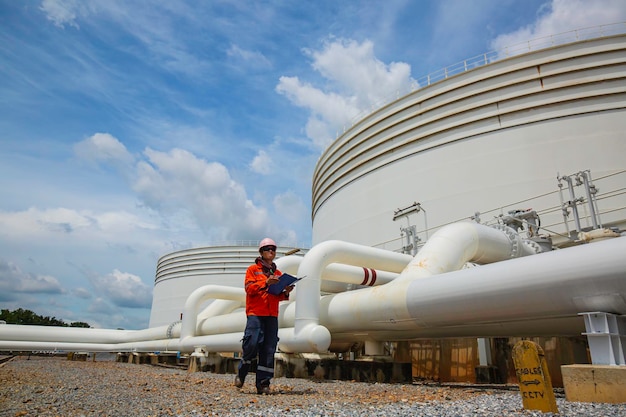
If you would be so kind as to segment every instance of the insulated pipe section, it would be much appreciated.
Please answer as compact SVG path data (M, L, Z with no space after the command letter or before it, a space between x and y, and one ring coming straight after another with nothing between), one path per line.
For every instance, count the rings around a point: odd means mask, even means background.
M481 264L491 263L528 255L535 254L534 249L524 243L523 239L511 228L504 226L494 228L469 221L448 225L437 231L427 242L402 273L398 280L408 280L440 274L461 269L466 262L473 262Z
M241 333L218 334L217 335L190 337L183 340L177 339L165 339L134 342L118 343L82 343L60 342L40 341L36 342L14 341L0 341L0 350L33 350L56 351L63 351L112 352L174 352L178 351L183 352L192 352L199 347L207 347L208 351L216 352L241 351Z
M37 326L23 325L5 324L0 326L0 340L31 341L39 341L44 340L54 342L80 342L103 343L116 343L128 341L132 331L127 331L103 329L93 329L51 326Z
M325 352L330 345L331 337L330 332L323 326L319 325L321 278L324 268L334 262L340 262L345 264L392 270L406 266L406 255L341 241L332 240L321 243L315 246L307 253L302 261L298 270L298 276L306 277L297 283L298 289L296 295L294 332L293 336L281 342L281 349L290 352Z
M507 259L513 255L513 244L507 235L502 239L503 232L473 223L461 226L451 225L448 230L441 229L441 236L433 236L399 278L385 285L321 297L314 293L317 310L298 310L298 303L281 303L280 349L291 352L318 352L328 348L330 340L329 328L337 341L355 341L367 334L368 340L395 340L420 337L450 337L521 336L541 334L570 334L585 330L578 312L601 311L626 315L626 236L523 258L437 275L447 271L439 265L447 262L449 268L463 264L465 260L486 262ZM41 326L0 325L0 350L128 351L133 352L174 351L191 352L199 346L211 351L241 351L241 333L245 323L245 313L239 312L212 318L203 323L204 336L190 336L183 339L168 339L168 330L179 324L137 331L67 328L53 328ZM358 245L329 243L316 246L312 252L319 264L319 271L325 262L353 262L377 267L375 256L385 257L389 254L364 250ZM451 230L464 231L470 236L459 237L460 247L453 241L443 245ZM450 263L448 250L464 258ZM310 295L311 283L296 299ZM302 285L315 275L309 272L307 277L297 284ZM367 263L362 263L364 255L372 257ZM509 249L502 251L497 242ZM304 263L302 268L311 271Z
M395 269L389 271L350 265L346 265L342 263L333 263L324 268L322 275L321 291L335 292L337 287L333 285L326 285L324 281L330 281L361 286L370 286L381 285L390 282L399 276L399 274L404 268L413 258L411 255L401 254L396 254L405 257L405 264L399 263ZM279 258L276 263L279 270L293 275L297 275L299 266L304 258L300 257L289 256L287 257ZM344 287L344 291L350 288Z
M0 351L25 351L29 350L79 352L83 351L94 352L192 352L197 348L203 348L210 352L241 352L241 332L189 337L183 339L165 339L118 343L60 342L48 341L8 341L0 340ZM294 328L279 329L279 338L287 340L293 338Z
M482 266L428 277L428 271L406 271L419 279L399 279L385 286L322 298L323 312L320 322L329 328L333 335L341 333L385 333L389 341L394 337L389 334L394 332L402 338L421 337L489 336L494 335L528 335L534 326L530 322L543 322L549 325L555 335L564 334L571 335L571 325L567 330L558 322L571 318L582 321L576 314L587 311L598 311L626 314L626 236L604 241ZM414 263L428 265L433 260L421 258Z
M322 290L336 289L338 285L324 285L326 281L349 284L356 286L372 286L385 284L398 277L399 273L412 258L409 254L395 254L399 257L404 257L405 262L392 265L394 268L392 272L335 263L329 265L324 269L322 277ZM238 308L245 306L245 302L220 299L214 301L201 312L198 316L197 333L202 334L215 334L221 331L231 332L243 328L240 315L230 314ZM304 258L300 256L285 256L276 260L277 268L285 273L297 275L298 268ZM292 295L292 299L296 296L298 285ZM350 288L342 287L339 292L344 291Z
M42 348L40 344L60 346L67 344L81 343L83 347L75 350L85 350L85 344L94 345L108 345L175 338L192 336L198 333L208 335L240 331L245 325L245 315L228 315L245 304L245 293L237 288L217 286L209 286L197 290L189 296L183 316L185 325L185 336L181 330L182 322L176 322L163 326L135 331L129 330L66 328L56 328L45 326L28 326L12 325L0 326L0 340L22 342L34 342L29 345L36 350L55 350ZM396 277L395 273L337 264L332 264L325 272L333 279L350 283L373 285L390 281ZM277 260L280 270L295 274L303 258L299 256L287 256ZM203 312L196 316L195 312L201 303L210 298L216 298ZM19 344L21 350L26 344ZM162 347L155 350L167 350ZM293 334L293 329L287 332ZM107 347L101 348L108 351ZM397 271L402 270L398 266Z
M198 323L210 318L231 313L237 309L245 306L245 292L243 301L239 300L225 299L217 299L207 306L202 312L198 314ZM302 256L285 256L276 260L276 264L279 270L285 273L293 274L295 275L302 259ZM244 284L244 278L242 275L241 283Z
M626 315L626 236L540 254L528 259L515 259L503 264L494 264L448 274L444 277L433 277L412 282L407 290L410 316L423 326L439 328L455 325L485 325L489 323L510 323L515 327L516 323L545 318L576 317L580 312L597 311ZM559 335L560 328L554 328L554 334Z
M331 281L351 284L354 286L373 286L382 285L390 282L399 276L401 269L395 272L391 272L364 267L359 267L337 263L334 263L327 266L324 271L322 277L322 290L324 290L324 281ZM406 257L405 266L413 258L409 255L402 255Z
M274 261L277 267L281 272L296 275L299 266L303 258L302 256L285 256L278 259Z
M193 291L186 300L183 312L183 319L180 338L182 340L188 337L192 337L196 335L198 316L198 311L201 304L205 301L211 299L223 299L237 301L241 303L245 303L245 290L241 288L213 285L206 285Z
M309 325L318 323L320 319L320 303L324 306L321 322L328 325L331 330L344 330L351 329L365 332L369 329L382 329L391 327L399 330L415 327L415 318L408 309L413 301L408 299L407 292L409 285L422 279L452 271L460 270L466 262L487 263L496 262L534 253L529 246L526 250L522 239L509 228L497 229L469 221L449 225L437 231L422 248L397 279L386 285L353 292L330 295L317 302L317 309L300 305L301 299L299 293L295 307L295 318L296 340L299 335L299 324ZM332 254L326 254L322 262L327 258L346 256L340 249L329 246L329 251L335 250ZM448 287L449 292L460 291L460 286ZM368 253L369 257L374 257L374 253ZM313 293L312 289L304 295ZM302 263L300 270L306 265ZM306 299L312 304L313 300ZM309 254L314 253L312 249Z
M231 313L237 309L245 306L245 302L243 303L238 300L223 300L219 299L212 302L198 315L198 323L208 318L214 317L222 315Z
M0 340L31 341L63 342L74 343L80 342L89 343L118 343L151 340L165 338L169 337L168 332L172 333L172 327L177 333L177 326L180 324L175 322L167 326L162 326L140 330L126 330L104 329L80 328L49 326L17 325L9 324L0 326Z
M199 335L211 335L225 333L231 333L240 332L240 340L242 337L247 321L247 317L244 310L242 308L240 311L208 318L199 323L197 331Z

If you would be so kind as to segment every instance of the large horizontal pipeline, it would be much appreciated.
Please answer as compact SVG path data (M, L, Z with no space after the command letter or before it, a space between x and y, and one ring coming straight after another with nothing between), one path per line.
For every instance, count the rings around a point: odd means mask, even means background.
M415 338L561 335L579 335L584 329L579 313L593 310L626 315L626 236L541 254L496 262L508 255L499 246L506 246L511 242L499 232L485 229L478 224L450 227L472 230L456 248L447 243L448 250L437 264L431 261L442 254L425 247L397 279L385 285L323 296L316 295L316 306L304 333L318 339L303 342L297 330L298 302L282 303L280 311L280 347L287 351L312 351L307 349L323 349L324 343L366 340L381 341L404 340ZM191 351L201 346L210 351L239 351L245 316L242 311L204 319L198 327L199 334L177 339L179 324L137 331L61 328L30 326L0 325L0 350L164 351ZM458 268L465 258L496 263L445 273L446 268ZM358 250L363 252L358 256L350 255L351 262L360 261L360 256L375 255L377 251L363 250L354 245L341 245L341 251ZM316 256L335 262L340 260L327 258L321 250ZM330 242L327 249L338 245ZM298 301L307 293L300 292Z
M585 331L583 319L577 314L596 310L626 315L626 236L609 240L427 277L404 281L400 280L383 286L323 296L319 304L320 312L319 323L330 331L333 342L367 340L387 341L442 337L568 336L578 336ZM207 319L200 328L202 333L237 331L245 325L244 313L233 313L228 315ZM281 305L280 327L293 327L295 323L296 303ZM281 342L288 344L289 340L281 336Z

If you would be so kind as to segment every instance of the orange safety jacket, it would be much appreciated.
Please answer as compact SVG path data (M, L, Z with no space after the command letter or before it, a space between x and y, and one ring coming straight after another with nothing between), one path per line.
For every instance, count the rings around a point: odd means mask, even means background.
M268 287L266 281L272 271L277 278L283 273L276 269L276 265L273 262L271 270L263 264L259 256L253 265L249 266L246 272L245 280L246 304L246 316L270 316L277 317L279 310L278 306L280 301L287 300L289 295L282 293L278 295L271 294L267 291Z

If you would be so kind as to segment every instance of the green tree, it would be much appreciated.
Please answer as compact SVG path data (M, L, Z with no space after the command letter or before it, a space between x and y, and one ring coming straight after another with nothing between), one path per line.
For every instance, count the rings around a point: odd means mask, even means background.
M88 328L92 327L88 323L82 322L74 322L69 325L56 317L44 316L39 315L30 310L19 308L12 311L5 309L0 310L0 320L4 320L8 324L31 325L49 326L72 327L81 327Z

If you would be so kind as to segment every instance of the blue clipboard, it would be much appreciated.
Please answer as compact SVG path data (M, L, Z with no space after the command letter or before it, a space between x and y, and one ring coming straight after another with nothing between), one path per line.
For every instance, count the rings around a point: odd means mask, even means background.
M301 279L288 274L282 274L279 278L280 281L278 283L270 285L268 288L268 292L274 295L278 295L283 292L286 287L295 283Z

